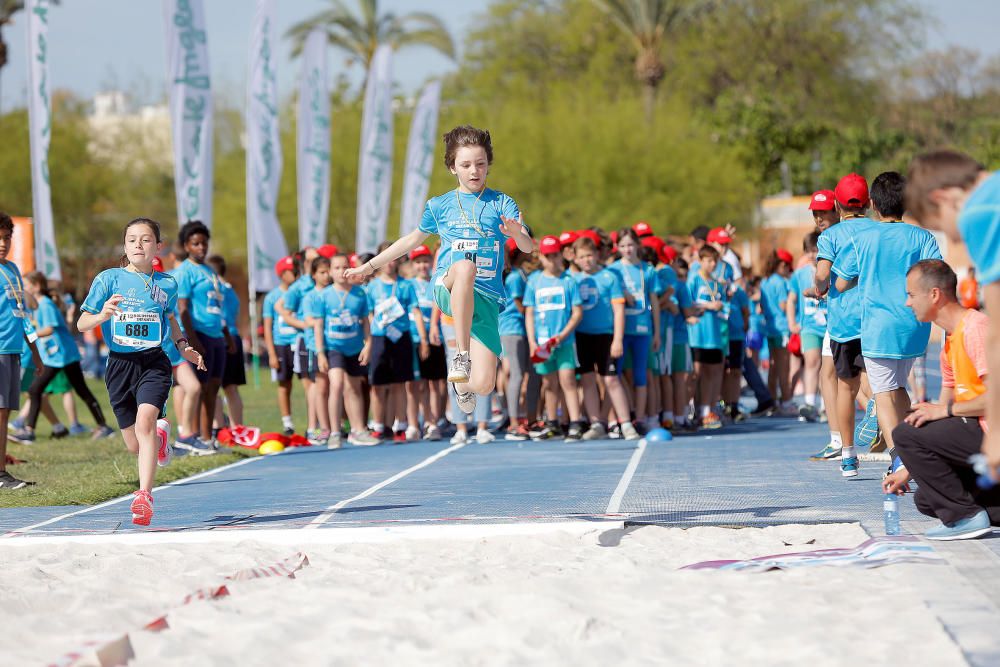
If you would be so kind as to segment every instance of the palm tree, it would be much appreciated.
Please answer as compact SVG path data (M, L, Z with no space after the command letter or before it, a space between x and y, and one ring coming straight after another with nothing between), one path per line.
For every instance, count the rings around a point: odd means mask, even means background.
M697 9L708 4L703 0L593 0L632 41L637 52L634 64L636 77L642 84L647 121L652 123L658 86L664 77L666 71L661 54L666 35Z
M293 41L293 56L300 54L309 33L315 28L322 28L326 34L328 43L347 52L353 60L361 61L367 72L376 48L381 44L389 43L396 49L408 46L428 46L453 59L456 53L453 40L441 19L427 12L413 12L400 16L393 13L378 14L378 0L358 0L361 15L355 15L344 4L342 0L329 0L330 8L292 26L285 35Z

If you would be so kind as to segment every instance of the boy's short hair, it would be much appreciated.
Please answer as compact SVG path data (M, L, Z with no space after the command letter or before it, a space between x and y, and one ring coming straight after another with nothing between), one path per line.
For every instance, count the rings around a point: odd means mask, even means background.
M713 247L708 245L706 245L699 249L698 254L699 258L711 257L718 260L720 256L719 252Z
M803 240L803 251L807 253L817 251L818 249L818 239L820 236L820 232L814 231L805 236Z
M911 266L907 272L907 277L915 271L919 272L919 281L921 286L928 291L935 288L939 289L945 296L946 300L957 302L957 277L953 269L945 261L938 259L923 259Z
M493 164L493 148L489 131L468 125L462 125L454 128L442 136L445 146L444 164L450 169L455 166L457 150L462 147L473 147L478 146L483 148L486 154L488 164Z
M13 221L10 215L5 212L0 211L0 231L13 231L14 227Z
M937 208L930 200L930 195L934 190L958 187L967 190L971 189L982 172L986 170L985 166L966 154L952 150L937 150L919 155L912 160L908 170L905 193L906 209L919 221Z
M906 210L905 197L906 180L900 173L893 171L880 173L872 182L870 192L872 206L882 217L894 220L901 220Z
M572 247L574 251L585 250L589 250L594 252L598 251L596 245L593 240L587 237L581 237L574 241L571 247Z

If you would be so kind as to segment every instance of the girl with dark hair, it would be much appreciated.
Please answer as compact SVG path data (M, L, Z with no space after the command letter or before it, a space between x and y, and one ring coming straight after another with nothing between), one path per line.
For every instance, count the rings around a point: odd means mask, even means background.
M790 354L788 350L790 330L786 312L788 300L792 290L789 278L793 269L793 257L786 249L773 250L765 264L766 277L761 284L761 301L766 323L766 333L771 365L768 375L768 388L774 400L778 401L778 416L798 416L798 411L792 400L792 389L790 373Z

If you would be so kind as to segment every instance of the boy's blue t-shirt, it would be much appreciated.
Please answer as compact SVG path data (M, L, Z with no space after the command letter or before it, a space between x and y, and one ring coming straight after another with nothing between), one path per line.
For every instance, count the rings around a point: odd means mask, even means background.
M796 296L796 320L801 329L801 333L814 335L822 337L826 335L827 325L827 304L826 299L817 299L804 296L803 292L814 285L815 269L814 264L808 264L794 272L790 280L792 289Z
M331 287L320 288L314 285L314 288L305 293L301 301L302 320L305 321L319 306L316 304L322 304L324 300L324 293ZM307 350L313 352L317 351L314 326L307 326L303 331L303 338Z
M836 274L831 274L827 308L828 314L828 332L832 340L842 343L860 338L861 330L861 308L860 293L856 290L850 290L842 294L835 288ZM868 218L849 218L831 226L821 234L817 242L818 248L817 259L834 263L842 249L850 244L855 235L864 229L878 223Z
M568 271L557 277L553 277L542 272L537 272L529 279L524 299L524 306L534 308L535 339L539 345L561 332L569 321L574 306L583 306L576 281ZM565 342L571 344L575 342L574 332L570 332Z
M761 283L762 297L762 304L767 325L767 336L774 337L786 336L790 334L786 313L783 307L791 291L790 282L779 274L775 273L765 278Z
M505 236L501 229L501 216L517 220L520 215L517 205L512 198L501 192L486 187L481 194L461 193L456 189L430 199L425 206L419 229L427 234L436 234L440 237L442 250L439 255L434 277L435 284L440 280L455 261L466 259L472 260L476 267L475 290L503 308L506 300L503 278L505 255Z
M674 292L669 298L675 305L677 301L676 293L678 280L675 270L670 265L665 265L657 269L657 274L661 295L669 288L673 288ZM662 341L665 345L666 337L662 333L673 327L674 315L665 308L661 307L660 312L660 328Z
M619 277L625 294L630 294L635 302L631 307L626 302L625 311L625 335L653 336L652 314L652 300L662 293L655 269L647 263L641 261L637 264L626 263L621 259L608 266L608 270L614 273Z
M369 312L367 295L361 287L353 286L345 292L332 285L322 291L313 291L321 297L310 299L308 316L323 320L323 332L325 349L337 351L346 356L358 355L364 346L364 335L363 322Z
M930 323L918 323L911 308L907 307L906 274L911 266L922 259L942 259L937 242L931 233L916 226L901 222L890 223L884 222L860 231L853 239L853 243L839 254L833 268L837 274L846 280L858 279L858 285L850 291L859 291L862 311L861 332L862 355L872 358L910 359L922 356L926 350L930 334Z
M725 350L728 346L728 336L724 341L722 322L729 319L725 309L718 311L705 311L698 319L697 323L687 325L689 343L692 348L713 349ZM707 281L698 273L689 274L687 285L695 305L717 302L725 303L724 292L724 285L715 279Z
M970 194L958 217L957 226L977 270L977 280L984 285L1000 281L1000 172L994 172Z
M205 264L197 264L187 258L173 274L176 279L179 299L188 299L195 330L198 334L214 338L223 338L224 314L224 294L222 280L212 268Z
M179 290L177 281L168 273L156 272L150 277L120 267L103 271L95 277L81 310L93 314L100 313L106 301L115 293L124 297L119 304L120 313L101 324L101 330L105 341L111 351L121 353L130 353L162 346L163 342L169 335L168 316L175 311Z
M577 283L577 289L580 297L582 312L582 318L576 330L585 334L614 334L614 318L612 304L616 302L625 302L620 282L616 276L607 269L602 269L593 274L578 272L572 274Z
M499 331L501 336L526 336L524 313L513 304L514 299L523 299L527 282L524 272L520 268L510 271L504 282L506 292L507 306L499 315Z
M0 354L21 354L25 344L24 337L27 332L35 330L30 323L30 313L24 305L24 291L23 280L17 265L10 261L2 261L0 265L0 289L4 290L0 301Z
M744 341L746 332L744 329L745 322L743 312L744 309L750 312L750 303L749 298L742 287L737 286L729 301L728 339L731 341Z
M44 337L39 337L37 344L39 354L44 365L53 368L62 368L69 364L80 360L80 355L75 341L68 328L65 318L51 298L43 295L38 300L38 307L36 311L36 324L38 329L53 327L53 333Z
M693 307L693 301L691 293L686 282L682 281L678 278L675 290L675 297L677 298L678 306L681 312L675 317L673 325L674 330L673 345L685 345L689 344L688 327L683 311Z
M280 299L283 304L285 309L294 314L299 321L304 321L305 312L304 309L304 301L306 294L315 289L315 282L311 276L304 275L296 279ZM298 330L296 327L296 340L306 335L308 327L304 330Z
M417 298L418 306L423 319L425 340L429 335L431 315L434 303L434 284L432 280L425 280L421 278L414 278L409 281ZM410 329L411 337L414 343L419 343L420 337L416 321L415 321L412 309L407 313L410 321Z
M289 346L293 344L298 333L298 329L286 323L275 307L276 302L285 295L286 291L282 286L278 286L267 293L263 302L262 317L271 319L272 335L274 345L278 345Z
M398 339L400 335L409 333L409 316L412 309L419 307L417 296L412 284L408 280L400 279L388 284L379 276L368 283L366 288L369 311L372 315L371 336L385 336L394 341Z
M231 336L236 337L239 335L238 330L238 318L240 307L240 300L231 284L223 282L223 297L224 316L225 324Z

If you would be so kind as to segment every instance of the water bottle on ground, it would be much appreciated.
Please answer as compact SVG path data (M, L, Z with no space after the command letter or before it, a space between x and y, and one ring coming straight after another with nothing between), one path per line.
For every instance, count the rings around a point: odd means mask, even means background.
M887 536L900 535L900 524L898 496L894 493L886 493L884 497L884 523L885 533Z
M993 488L996 484L989 472L989 467L985 455L978 453L973 455L969 458L969 462L977 475L977 485L980 489L987 490Z

